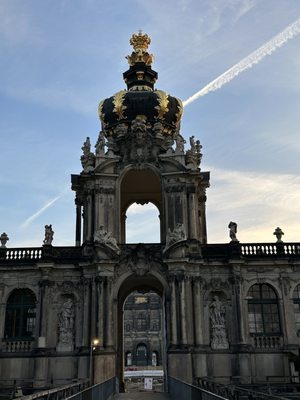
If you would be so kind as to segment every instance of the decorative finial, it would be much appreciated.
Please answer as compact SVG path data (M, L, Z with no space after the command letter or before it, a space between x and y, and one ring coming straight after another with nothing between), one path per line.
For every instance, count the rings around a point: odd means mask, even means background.
M138 33L133 34L131 38L130 39L130 45L132 45L134 49L134 50L131 55L126 57L128 61L130 66L132 66L139 62L143 63L147 65L151 65L154 59L153 55L148 53L147 51L149 44L150 46L151 41L150 37L146 34L141 31L143 30L139 30Z
M280 227L277 227L274 232L273 235L275 235L277 240L277 243L282 243L283 241L282 242L282 237L284 234Z
M1 245L2 248L6 248L6 244L9 239L8 235L4 232L3 232L0 237Z

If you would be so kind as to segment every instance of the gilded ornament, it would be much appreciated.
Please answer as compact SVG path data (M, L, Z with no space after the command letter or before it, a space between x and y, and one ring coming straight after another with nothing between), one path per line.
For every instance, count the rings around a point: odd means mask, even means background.
M124 119L125 117L123 113L127 108L123 103L125 95L127 94L126 89L115 94L113 100L114 107L113 112L117 114L118 116L118 120Z
M163 91L159 90L154 91L157 95L158 105L154 108L158 111L158 115L154 118L157 119L163 119L163 116L169 111L168 106L169 102L168 98L168 94Z
M143 33L141 30L137 33L139 34L133 34L130 40L130 45L132 45L134 49L137 53L142 53L146 52L149 45L150 45L151 41L150 37L147 34Z
M176 98L176 99L178 103L177 108L177 113L175 114L176 118L176 126L179 123L182 117L183 113L183 105L182 101L178 98Z
M104 115L103 108L104 100L100 102L98 108L98 114L101 121L105 126L104 117L105 119L105 113Z
M126 57L130 66L132 66L139 62L145 63L147 65L151 65L154 59L153 55L148 53L147 50L148 47L151 42L150 38L147 34L143 34L141 30L137 34L133 34L130 40L130 44L133 46L134 50L131 55Z

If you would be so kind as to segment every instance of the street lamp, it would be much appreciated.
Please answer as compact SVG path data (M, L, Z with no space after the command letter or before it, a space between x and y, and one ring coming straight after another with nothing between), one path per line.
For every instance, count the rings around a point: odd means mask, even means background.
M90 374L90 385L91 387L94 383L93 370L93 350L95 350L97 345L100 343L99 339L95 338L91 340L90 349L90 366L89 370Z

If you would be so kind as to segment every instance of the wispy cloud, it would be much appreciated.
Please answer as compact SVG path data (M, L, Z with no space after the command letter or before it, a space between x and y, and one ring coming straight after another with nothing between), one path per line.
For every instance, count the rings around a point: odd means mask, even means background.
M0 4L0 13L1 17L0 32L0 44L2 40L3 43L11 45L21 45L26 42L30 42L30 44L38 43L42 43L41 36L41 32L37 30L36 26L34 24L30 15L30 11L19 2L7 1L9 2L2 1Z
M227 227L229 221L233 220L239 224L239 239L244 242L267 241L271 241L274 228L279 225L285 231L287 241L294 241L299 240L298 222L300 218L300 210L297 206L300 202L300 176L289 174L281 174L283 175L224 170L212 168L212 184L207 194L208 198L207 204L208 214L209 242L228 240Z

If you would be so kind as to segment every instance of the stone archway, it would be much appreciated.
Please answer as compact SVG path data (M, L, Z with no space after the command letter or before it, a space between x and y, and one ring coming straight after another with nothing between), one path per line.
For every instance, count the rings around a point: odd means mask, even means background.
M124 275L117 286L115 301L116 309L116 317L117 325L115 330L116 334L116 348L117 352L116 361L116 374L120 383L120 392L124 386L124 367L125 363L124 356L124 338L123 309L124 303L129 294L135 291L140 291L147 292L152 291L158 294L162 300L162 325L163 347L163 352L162 357L164 374L167 376L167 367L166 363L167 357L167 347L169 327L168 308L169 310L169 289L167 284L163 277L158 274L150 274L139 276L136 274L129 273Z

